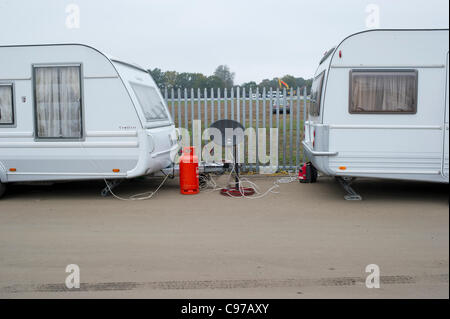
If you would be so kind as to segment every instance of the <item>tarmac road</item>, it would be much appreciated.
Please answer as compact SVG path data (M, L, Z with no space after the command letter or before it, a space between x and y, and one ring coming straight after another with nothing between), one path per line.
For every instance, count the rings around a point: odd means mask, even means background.
M355 187L365 200L358 202L343 201L344 192L333 179L321 178L317 184L282 183L278 192L255 200L226 198L215 192L206 191L194 196L179 195L177 180L169 181L154 198L144 201L125 201L100 197L101 182L70 183L51 186L15 186L0 201L0 298L274 298L449 298L449 210L448 185L409 182L362 180L356 182ZM157 188L159 180L135 180L122 185L115 191L123 197ZM67 274L65 269L68 264L76 264L80 266L81 289L68 290L64 284ZM367 289L365 285L367 264L378 264L381 276L380 288ZM269 188L277 178L271 177L253 177L262 190Z

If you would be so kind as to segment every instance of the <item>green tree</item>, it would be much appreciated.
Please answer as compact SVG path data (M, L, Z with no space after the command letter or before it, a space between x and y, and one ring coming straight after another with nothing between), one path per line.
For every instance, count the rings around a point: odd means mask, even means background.
M306 85L306 80L304 78L300 77L295 79L296 81L296 87L302 88L303 87Z
M257 83L253 81L248 82L244 83L240 86L245 89L248 93L251 88L253 92L255 92L257 87L258 87Z
M208 78L204 75L201 73L192 73L191 76L191 87L195 89L203 89L208 87Z
M186 87L186 89L190 89L192 87L191 84L191 75L190 73L182 72L184 73L179 73L176 78L176 86L177 88L181 88L183 91Z
M215 75L214 75L207 77L208 88L225 88L225 82L219 77Z
M294 76L290 75L286 75L281 78L282 82L283 81L291 88L295 89L297 85L296 84L296 78Z
M157 68L152 69L154 70L148 70L158 87L162 88L165 87L165 83L164 74L161 69Z
M226 88L232 88L234 84L234 81L235 73L231 72L229 67L226 65L219 65L214 72L214 76L215 76L221 79L225 85Z
M272 87L272 90L277 90L275 89L279 88L278 78L273 78L272 80L266 79L264 79L259 85L261 91L263 89L261 88L266 88L267 93Z
M177 75L178 75L176 71L166 71L164 74L164 82L166 87L171 88L176 88L177 79Z
M307 94L310 94L312 85L313 79L309 79L305 81L305 85L307 88Z
M167 71L163 72L159 67L149 71L159 88L175 89L188 90L188 96L190 96L191 89L197 90L201 88L203 95L203 89L207 88L208 90L212 88L216 89L220 89L223 94L225 88L230 89L234 86L234 78L235 74L231 72L227 65L220 65L215 70L214 75L208 76L201 73L189 73L187 72L179 73L175 71ZM264 87L267 92L271 90L277 90L279 87L278 77L274 77L273 79L264 79L258 84L254 81L250 81L241 85L248 93L250 88L256 93L256 88L259 88L261 94ZM295 90L299 87L302 91L305 86L307 89L307 94L311 93L310 92L313 79L305 79L301 77L297 78L291 75L286 75L280 78Z

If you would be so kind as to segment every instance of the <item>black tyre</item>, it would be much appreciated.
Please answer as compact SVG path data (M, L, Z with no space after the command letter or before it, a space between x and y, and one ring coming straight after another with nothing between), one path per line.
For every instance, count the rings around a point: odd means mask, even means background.
M318 172L316 168L312 165L311 166L311 183L313 183L317 182L318 174Z
M6 185L0 182L0 198L2 197L5 192L6 188Z

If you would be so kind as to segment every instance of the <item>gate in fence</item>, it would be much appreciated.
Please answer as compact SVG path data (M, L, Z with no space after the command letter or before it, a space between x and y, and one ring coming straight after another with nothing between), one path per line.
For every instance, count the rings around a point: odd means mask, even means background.
M206 130L213 122L223 119L229 119L239 121L245 128L245 141L238 147L239 161L242 165L242 170L248 172L269 173L281 170L290 171L295 171L305 159L301 143L303 124L306 120L306 112L309 101L306 93L306 87L286 90L254 90L237 87L230 89L196 89L172 90L165 89L163 93L168 107L177 128L179 128L182 136L181 146L195 146L197 154L202 160L220 162L225 159L232 160L232 151L220 148L212 143Z

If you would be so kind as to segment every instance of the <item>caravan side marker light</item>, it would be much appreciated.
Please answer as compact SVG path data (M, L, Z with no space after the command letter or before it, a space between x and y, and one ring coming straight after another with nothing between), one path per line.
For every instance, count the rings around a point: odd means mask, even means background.
M316 132L314 128L313 137L313 143L312 144L314 149L315 146L315 142Z
M345 166L340 166L339 169L341 170L345 170L348 168Z
M340 49L339 54L339 58L342 58L342 51Z
M119 173L120 171L120 169L113 169L112 171L115 173Z
M17 171L16 168L10 168L9 171L12 172L16 172Z

